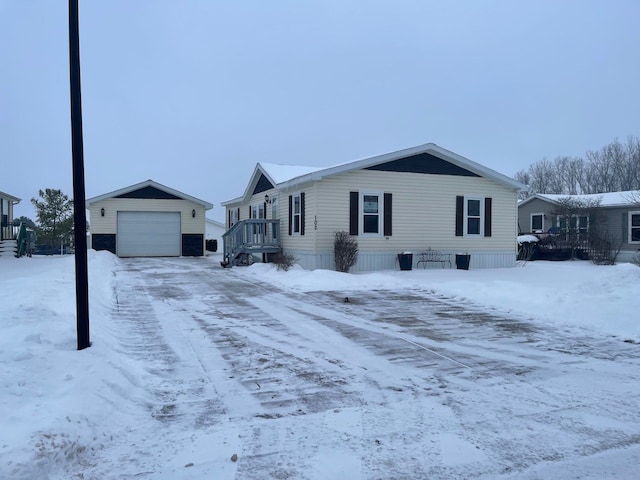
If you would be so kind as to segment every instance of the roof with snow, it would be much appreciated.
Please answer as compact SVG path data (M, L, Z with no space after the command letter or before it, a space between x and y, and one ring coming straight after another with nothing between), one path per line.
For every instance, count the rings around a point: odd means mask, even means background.
M261 162L256 165L250 181L242 196L222 203L223 206L244 201L254 194L273 188L286 188L312 181L316 181L336 175L356 170L363 169L412 156L427 153L444 161L482 177L488 178L506 187L519 191L527 190L526 186L500 173L432 143L343 163L329 167L320 167L281 165Z
M600 202L599 207L630 206L640 204L640 190L632 190L630 191L613 192L593 194L575 195L553 194L536 194L520 202L517 206L521 206L537 198L538 199L553 203L557 203L565 199L579 200L586 202Z

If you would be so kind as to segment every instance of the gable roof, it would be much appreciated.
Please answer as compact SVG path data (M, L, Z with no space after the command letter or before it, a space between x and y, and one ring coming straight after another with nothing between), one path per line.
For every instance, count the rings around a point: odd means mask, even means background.
M522 206L535 199L539 199L554 204L558 204L561 200L569 198L569 199L580 200L590 202L600 201L598 207L610 207L631 206L640 204L640 190L634 190L630 191L612 192L593 194L576 195L556 194L536 194L518 203L518 207Z
M12 203L17 204L21 201L21 199L17 197L11 195L4 192L0 191L0 198L6 199L11 201Z
M85 203L87 209L93 203L100 201L118 197L127 198L136 198L129 195L136 192L141 191L151 192L155 190L164 193L163 198L176 198L184 200L188 200L201 205L205 207L206 211L214 207L212 204L200 199L191 196L161 184L150 179L143 182L133 185L111 192L98 196L87 199ZM157 197L149 197L152 198L159 198Z
M256 166L250 181L242 196L221 204L226 205L248 199L253 194L255 189L259 186L256 193L271 188L286 188L312 181L316 181L333 176L361 169L374 169L376 166L410 157L424 154L449 163L459 170L469 172L473 176L479 176L488 178L505 187L518 191L526 190L527 186L493 170L432 143L422 145L388 153L365 158L324 168L318 167L280 165L260 162Z
M213 219L205 218L206 224L209 224L216 227L225 228L225 225L222 223Z

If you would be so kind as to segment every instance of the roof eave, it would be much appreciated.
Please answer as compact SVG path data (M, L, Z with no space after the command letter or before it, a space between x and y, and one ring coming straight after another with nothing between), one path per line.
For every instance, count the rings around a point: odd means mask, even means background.
M518 192L527 191L527 186L500 173L432 143L429 143L394 152L382 154L320 170L309 174L294 178L277 185L278 188L288 188L311 181L317 181L331 176L365 168L422 153L433 152L443 159L483 177L489 178L502 185Z
M21 199L12 195L0 191L0 197L2 197L12 202L13 205L20 203Z
M148 186L152 186L156 188L181 198L187 200L197 203L205 207L205 210L209 210L213 208L213 204L189 195L171 188L150 179L121 189L88 199L84 202L87 209L88 209L92 203L116 197Z

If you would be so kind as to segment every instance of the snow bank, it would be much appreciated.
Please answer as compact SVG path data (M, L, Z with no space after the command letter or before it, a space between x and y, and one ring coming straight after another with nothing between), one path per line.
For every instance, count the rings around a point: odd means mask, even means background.
M257 264L237 271L282 287L302 292L320 290L355 291L359 290L411 288L428 291L460 300L473 302L505 313L525 317L535 322L548 322L591 329L602 333L640 341L640 297L637 293L637 286L640 282L640 268L630 264L621 264L613 266L597 266L585 261L550 262L536 261L515 268L474 270L436 269L349 274L326 270L305 271L299 267L284 272L269 264Z
M117 257L107 252L89 251L90 302L90 323L93 338L100 338L91 348L78 352L76 334L74 256L51 256L2 260L2 270L10 273L11 281L3 283L4 297L0 341L0 359L2 395L0 399L2 422L2 448L0 452L0 478L21 479L48 478L58 467L72 459L81 464L94 448L119 429L128 418L140 373L124 359L120 362L113 330L108 321L115 304L113 285Z

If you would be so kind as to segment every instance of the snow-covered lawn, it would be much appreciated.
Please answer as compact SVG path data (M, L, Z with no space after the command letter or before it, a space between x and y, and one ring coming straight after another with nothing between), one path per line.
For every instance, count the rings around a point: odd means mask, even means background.
M434 269L349 275L330 271L277 270L271 264L221 271L216 258L122 261L107 252L89 251L92 348L76 352L73 257L41 257L0 260L3 281L0 314L0 479L132 478L156 479L253 478L584 478L636 478L640 450L640 268L627 264L600 268L585 262L533 262L511 269L461 271ZM467 328L473 339L458 332Z

